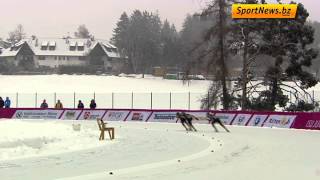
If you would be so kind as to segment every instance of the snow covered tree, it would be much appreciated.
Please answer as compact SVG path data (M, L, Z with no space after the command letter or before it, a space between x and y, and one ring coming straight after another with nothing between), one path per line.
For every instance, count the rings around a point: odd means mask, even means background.
M309 14L302 4L300 2L298 5L297 15L295 19L267 19L260 24L263 28L261 32L262 38L261 49L261 53L272 57L273 65L270 66L266 72L264 83L268 88L267 90L261 91L259 97L252 99L251 109L275 110L276 106L285 107L288 101L288 97L284 92L292 93L298 101L306 101L305 97L311 98L310 94L307 93L306 89L315 86L317 82L316 78L304 68L312 66L312 60L317 57L317 51L309 46L313 43L314 37L314 31L312 27L306 23ZM285 80L290 80L292 84L282 82Z

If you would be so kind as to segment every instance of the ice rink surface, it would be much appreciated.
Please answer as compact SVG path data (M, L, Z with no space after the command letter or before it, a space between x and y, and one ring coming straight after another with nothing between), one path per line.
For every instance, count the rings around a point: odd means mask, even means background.
M207 124L194 124L199 132L186 133L181 124L126 122L110 122L109 126L116 127L116 137L114 141L107 140L102 142L98 141L99 132L95 121L29 121L0 121L0 180L101 180L105 179L112 180L156 180L160 179L173 180L192 180L196 179L203 180L221 179L226 180L258 180L282 179L299 180L303 179L314 180L320 179L320 158L318 154L320 149L320 132L316 131L239 127L228 127L232 133L226 133L219 127L221 131L217 133ZM71 125L81 123L81 131L74 131Z

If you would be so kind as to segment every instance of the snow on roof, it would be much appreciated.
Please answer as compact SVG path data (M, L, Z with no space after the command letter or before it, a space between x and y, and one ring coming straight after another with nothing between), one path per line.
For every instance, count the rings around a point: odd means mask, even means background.
M118 53L117 48L109 43L105 42L100 42L102 43L99 43L108 57L115 58L120 58L120 54Z
M48 42L46 41L42 41L41 46L48 46Z
M50 41L49 44L49 46L56 46L56 42L54 41Z
M77 45L80 46L84 46L84 42L77 42Z
M22 39L19 43L15 44L15 47L21 46L22 44L26 42L37 56L85 56L99 43L103 49L108 56L114 58L120 58L119 54L116 47L112 45L105 40L94 40L79 38L37 38L33 39L32 38L28 39ZM3 50L2 54L0 56L5 57L12 56L16 56L20 49L20 48L13 51L8 48ZM70 50L70 46L76 46L83 47L82 50ZM55 46L54 50L45 49L41 49L42 46ZM38 42L41 42L40 46Z
M71 46L76 46L76 42L74 41L72 41L68 44Z

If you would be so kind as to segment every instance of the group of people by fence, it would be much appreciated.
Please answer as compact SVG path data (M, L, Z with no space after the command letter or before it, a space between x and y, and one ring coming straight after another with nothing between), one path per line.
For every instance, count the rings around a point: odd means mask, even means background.
M4 101L2 97L0 97L0 108L10 108L11 104L11 99L10 101L9 97L6 97L6 99Z
M57 100L57 101L54 108L57 109L63 109L63 105L61 101L59 100ZM97 105L94 99L92 99L89 105L89 108L92 109L96 109ZM44 109L49 108L48 104L45 99L44 99L40 106L40 108ZM82 101L80 99L78 102L77 108L80 109L84 109L85 107Z

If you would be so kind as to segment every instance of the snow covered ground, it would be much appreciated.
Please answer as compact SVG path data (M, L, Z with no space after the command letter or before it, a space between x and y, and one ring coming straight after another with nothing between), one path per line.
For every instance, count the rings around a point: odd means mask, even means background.
M159 109L170 109L170 92L171 94L171 108L179 108L188 109L189 99L189 91L190 93L190 109L199 109L201 96L206 95L210 81L191 81L189 85L177 80L165 80L160 77L146 76L146 79L139 76L129 77L107 76L81 75L58 75L14 76L0 75L0 81L3 85L3 88L0 88L0 96L5 97L9 96L12 101L12 107L26 107L39 107L43 99L46 99L51 108L54 104L54 100L60 99L66 108L74 108L74 92L75 94L75 100L77 105L78 100L82 100L87 107L91 99L95 98L97 102L98 108L147 108L151 108L151 91L152 93L152 107ZM112 104L113 97L113 106Z
M259 180L282 179L299 180L303 179L316 180L320 179L320 155L318 157L320 132L316 131L239 127L229 127L233 133L220 132L216 134L208 124L194 124L199 132L186 133L180 124L152 123L110 122L110 126L116 127L116 137L114 141L107 140L103 142L98 141L99 132L95 121L31 121L0 121L0 180L89 180L113 179L118 180L156 180L160 179L177 180L191 180L195 179L206 180L212 179L235 180ZM72 124L81 123L81 128L79 132L73 130Z

